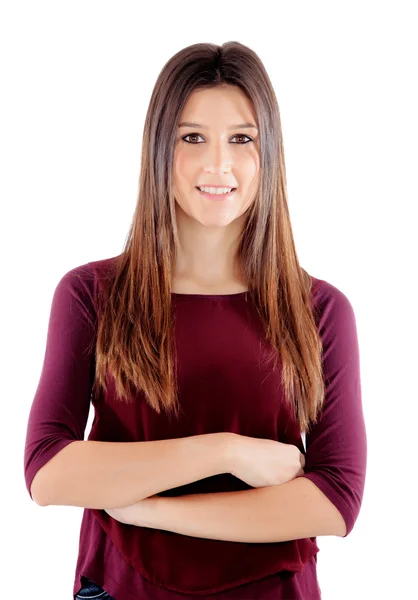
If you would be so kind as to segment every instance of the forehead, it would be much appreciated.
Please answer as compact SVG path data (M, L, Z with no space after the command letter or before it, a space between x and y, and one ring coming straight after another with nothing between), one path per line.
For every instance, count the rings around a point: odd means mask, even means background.
M241 89L236 86L228 85L205 89L195 90L189 94L179 118L179 126L186 123L194 127L198 126L202 128L234 128L238 126L244 127L253 126L257 127L257 122L254 108L251 101Z

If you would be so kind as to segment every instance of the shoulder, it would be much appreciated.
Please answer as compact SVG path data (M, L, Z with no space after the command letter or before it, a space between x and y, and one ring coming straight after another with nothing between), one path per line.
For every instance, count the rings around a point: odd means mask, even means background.
M90 262L75 266L63 274L59 283L59 285L69 286L81 293L85 292L95 295L99 284L109 279L111 275L113 267L118 256L115 257L107 258Z
M311 275L312 280L311 295L311 300L315 319L320 330L327 328L333 325L343 326L348 323L355 323L355 318L353 306L347 294L340 288L326 280L317 278Z
M100 279L109 277L116 260L119 256L114 256L114 257L102 259L75 266L64 274L63 278L65 278L71 281L80 281L84 283L88 283Z
M350 300L344 291L335 285L325 280L317 278L311 275L312 280L311 295L312 302L315 307L321 308L332 307L341 304L350 304Z
M90 320L94 320L97 316L98 308L98 297L99 291L110 278L113 266L117 257L103 259L94 261L75 266L62 275L56 287L54 294L54 301L61 306L67 306L75 313L77 310L83 312Z

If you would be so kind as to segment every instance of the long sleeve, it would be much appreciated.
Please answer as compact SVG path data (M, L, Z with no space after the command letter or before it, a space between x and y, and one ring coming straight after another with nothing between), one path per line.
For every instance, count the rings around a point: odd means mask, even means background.
M352 305L342 292L327 282L322 282L314 299L318 317L319 330L323 344L323 371L325 383L325 402L322 413L318 421L306 436L305 477L313 481L337 508L345 520L347 531L345 537L351 532L360 510L364 490L367 459L367 439L362 404L359 349L355 316Z
M95 314L89 281L81 279L82 266L70 271L63 276L57 285L52 299L43 365L39 381L29 414L24 452L24 473L27 489L32 499L30 487L36 472L64 447L75 440L83 440L89 412L91 391L93 382L94 355L91 351L95 328Z

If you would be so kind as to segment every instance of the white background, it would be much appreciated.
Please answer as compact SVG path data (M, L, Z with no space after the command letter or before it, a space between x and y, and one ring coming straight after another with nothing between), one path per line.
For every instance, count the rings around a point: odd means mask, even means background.
M406 599L416 597L417 529L415 429L417 421L416 351L417 327L417 244L416 240L417 172L417 21L414 17L415 2L224 2L185 2L144 4L139 2L38 2L2 1L0 17L1 84L1 218L2 414L1 457L2 551L1 597L61 600L71 599L82 508L58 506L41 507L30 500L23 478L23 453L28 415L41 372L52 293L63 274L76 266L120 254L135 206L144 117L156 78L166 61L181 48L199 42L239 41L255 50L264 63L275 88L281 112L288 180L289 204L299 261L308 272L337 286L351 300L356 316L361 358L363 405L368 437L368 469L362 511L348 538L319 537L318 574L324 600Z

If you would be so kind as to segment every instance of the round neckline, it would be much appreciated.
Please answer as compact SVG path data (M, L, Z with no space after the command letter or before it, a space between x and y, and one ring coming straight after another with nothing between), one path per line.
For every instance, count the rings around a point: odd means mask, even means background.
M249 293L249 289L245 291L231 294L193 294L183 293L171 292L171 294L178 297L190 298L226 298L244 296L244 295Z

